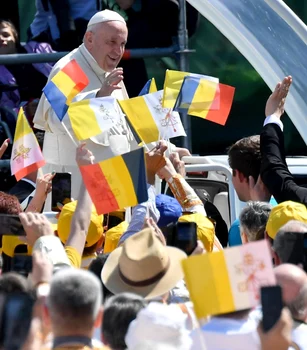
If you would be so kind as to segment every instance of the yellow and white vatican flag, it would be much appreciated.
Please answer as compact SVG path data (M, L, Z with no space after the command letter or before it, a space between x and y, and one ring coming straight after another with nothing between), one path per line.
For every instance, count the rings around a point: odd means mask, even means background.
M15 175L17 181L30 173L35 171L45 165L45 161L36 137L32 129L29 124L24 112L23 108L21 107L18 115L13 144L10 163L11 167L11 171L12 175Z
M69 118L74 132L78 140L85 140L91 137L93 137L109 129L118 123L122 117L122 112L116 100L112 96L95 98L75 102L70 104L68 111Z
M161 90L156 92L133 98L126 100L122 100L118 101L124 112L138 135L143 142L148 143L158 141L159 139L168 139L179 136L186 136L179 114L171 109L162 107L163 90Z

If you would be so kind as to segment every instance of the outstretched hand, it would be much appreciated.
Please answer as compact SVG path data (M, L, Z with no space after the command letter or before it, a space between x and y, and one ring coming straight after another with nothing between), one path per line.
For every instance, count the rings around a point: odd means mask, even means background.
M275 89L271 95L269 97L267 101L265 109L265 113L266 117L274 114L276 117L280 118L284 112L284 107L287 95L288 95L289 89L292 83L292 77L290 76L286 76L283 80L276 85Z
M0 148L0 160L8 147L10 140L11 139L6 139L2 144Z
M102 84L101 88L100 89L97 93L96 97L103 97L110 96L114 90L117 90L122 88L118 85L122 80L123 82L123 68L116 68L108 75Z
M76 161L78 165L78 166L82 166L92 164L94 164L95 157L94 157L92 152L88 150L85 146L87 144L83 143L79 145L76 151Z
M164 155L165 152L167 148L166 142L165 141L162 141L158 142L155 148L145 154L146 163L147 181L150 184L154 184L155 180L155 176L158 171L166 165L166 161Z

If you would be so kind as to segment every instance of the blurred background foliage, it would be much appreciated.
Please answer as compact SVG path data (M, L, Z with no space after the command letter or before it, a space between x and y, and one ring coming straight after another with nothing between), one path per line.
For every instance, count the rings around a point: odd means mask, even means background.
M239 51L205 18L201 17L197 31L190 40L189 44L190 48L196 51L189 56L191 72L219 77L221 83L234 86L236 90L234 101L230 115L225 127L191 116L192 134L192 153L203 155L224 153L231 144L243 137L260 133L264 117L264 108L267 98L271 92L260 76ZM291 155L306 155L306 145L290 119L285 115L283 119L285 126L285 137L287 153ZM158 87L162 89L166 69L178 69L176 60L172 58L150 58L145 60L149 77L155 77ZM19 0L19 6L21 34L21 40L26 41L26 31L33 18L35 11L35 1ZM307 0L285 0L286 4L306 23L307 17Z

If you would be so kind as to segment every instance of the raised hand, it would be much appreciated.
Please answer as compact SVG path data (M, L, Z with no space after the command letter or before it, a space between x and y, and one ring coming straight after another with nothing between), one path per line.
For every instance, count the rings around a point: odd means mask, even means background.
M96 96L97 97L103 97L110 96L114 90L117 90L122 88L118 85L122 80L123 82L123 69L121 68L116 68L108 75L102 84L102 85Z
M82 166L92 164L94 163L95 157L94 157L92 152L88 150L85 146L87 144L83 143L77 147L76 154L76 161L78 165L78 166Z
M11 139L6 139L2 144L0 148L0 159L1 159L7 148L9 144L10 140Z
M287 95L289 91L289 89L292 83L292 77L290 76L286 76L283 80L276 85L275 89L271 95L269 97L267 101L265 109L265 113L266 117L274 114L276 117L280 118L284 112L284 107Z

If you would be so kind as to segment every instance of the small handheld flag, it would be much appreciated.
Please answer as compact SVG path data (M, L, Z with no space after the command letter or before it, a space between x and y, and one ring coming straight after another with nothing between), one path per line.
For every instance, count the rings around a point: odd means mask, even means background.
M163 91L161 90L156 92L133 98L126 100L120 100L118 101L123 110L130 122L142 141L146 143L157 141L161 138L169 139L178 136L186 136L179 114L168 108L163 108L162 103L162 97Z
M51 106L54 110L56 114L60 121L63 119L73 98L87 86L89 82L88 78L79 65L75 59L66 64L46 85L43 90L44 93Z
M156 83L154 78L151 79L147 81L147 82L139 94L139 96L142 96L150 93L157 92L157 88Z
M162 105L166 108L174 108L174 107L184 79L187 76L202 78L219 84L219 79L214 77L186 72L170 70L166 70L165 78L164 83L163 97L163 101Z
M174 110L181 111L185 110L190 115L196 116L213 122L221 125L225 125L231 109L235 91L234 87L211 81L202 78L190 76L185 77L175 104Z
M111 128L124 117L122 114L120 107L117 103L116 99L110 96L106 97L96 98L74 102L69 106L68 113L74 133L79 140L84 140L97 135Z
M134 206L139 203L146 202L148 198L146 179L145 160L143 147L131 152L102 161L96 164L81 166L80 169L84 183L95 206L98 214L104 214L127 207Z
M25 176L37 170L46 164L36 137L32 129L29 124L25 115L22 107L21 107L18 115L13 144L10 163L11 165L11 171L12 175L15 175L17 181L18 181Z

